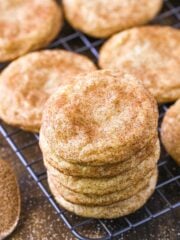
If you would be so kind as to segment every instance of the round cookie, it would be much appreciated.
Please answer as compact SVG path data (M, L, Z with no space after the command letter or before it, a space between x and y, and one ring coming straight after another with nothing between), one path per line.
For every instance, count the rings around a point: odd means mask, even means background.
M159 158L160 151L160 147L158 144L158 146L155 153L150 156L136 167L137 168L125 172L120 175L114 177L106 178L108 177L98 178L91 178L87 177L85 178L69 176L62 173L51 166L49 164L48 169L48 170L51 175L56 176L56 179L64 186L75 192L80 193L89 194L102 195L110 193L117 191L120 191L124 189L132 184L136 184L151 171L155 168L156 165Z
M43 108L50 95L57 89L59 85L69 84L73 82L75 75L87 71L92 71L96 69L95 65L86 57L78 54L62 50L46 50L42 51L30 53L12 62L0 75L0 118L10 125L14 125L25 130L38 132L40 128Z
M161 128L161 137L163 144L165 147L167 151L178 164L179 166L180 164L180 99L168 109L164 117Z
M147 26L143 27L130 29L115 35L106 42L102 47L100 52L99 63L101 68L108 68L122 70L120 69L125 69L136 74L137 78L142 81L147 88L154 96L159 103L170 102L180 98L180 43L180 31L171 27L159 26Z
M116 191L112 193L108 194L102 195L89 194L77 193L65 187L61 184L59 182L57 178L49 173L48 171L48 182L51 182L56 190L63 198L72 203L85 205L90 206L95 206L110 205L113 203L127 199L138 193L141 190L148 184L149 180L154 173L154 171L150 171L146 176L139 180L137 184L133 184L126 188L120 191Z
M126 0L127 1L119 0L111 0L111 3L107 0L98 0L94 1L80 0L63 0L63 5L66 18L73 27L89 35L100 38L109 36L124 29L143 24L154 18L161 8L162 4L162 0Z
M108 177L116 176L126 171L133 169L148 157L153 155L154 153L157 154L156 158L158 158L158 153L157 149L159 145L159 139L158 141L156 136L150 142L150 143L129 159L123 161L119 163L96 166L77 164L72 163L55 158L51 152L47 143L41 134L41 143L43 146L43 157L44 163L48 170L49 166L49 165L58 170L66 175L68 175L78 177L89 177L93 178Z
M6 161L0 160L0 239L4 239L5 238L12 233L16 226L18 222L20 215L20 194L18 184L15 176L13 171L10 167L8 163Z
M94 165L101 165L119 162L129 158L149 143L149 142L157 133L157 122L158 116L156 103L154 99L151 95L137 79L135 75L132 75L125 72L119 72L108 70L101 70L90 73L81 74L76 77L77 83L73 85L65 86L58 89L50 98L47 103L44 111L42 125L40 135L40 145L43 153L43 144L41 144L41 133L52 152L53 156L72 163L82 163Z
M51 182L49 183L51 191L55 197L56 201L63 207L68 210L80 216L86 217L97 218L103 218L108 219L120 217L134 212L145 204L150 196L151 196L155 189L158 174L156 170L156 172L151 178L148 185L142 190L138 193L130 198L113 204L108 206L88 206L70 203L61 196L59 195Z
M0 62L12 60L30 51L38 49L43 47L49 44L56 36L60 30L62 26L62 12L60 6L53 0L33 0L29 1L19 0L7 0L3 1L0 1L0 40Z

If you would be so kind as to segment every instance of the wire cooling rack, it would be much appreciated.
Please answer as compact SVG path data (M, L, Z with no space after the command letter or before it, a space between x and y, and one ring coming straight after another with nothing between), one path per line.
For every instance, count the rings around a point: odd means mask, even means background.
M26 169L30 174L62 220L72 233L79 239L99 239L104 240L119 236L125 232L157 217L180 206L178 193L180 182L179 184L180 175L178 171L178 168L162 147L161 157L158 165L159 167L159 180L155 192L144 207L143 207L135 213L124 217L113 220L101 220L87 219L76 216L59 207L50 192L48 186L46 172L43 165L42 156L38 144L38 135L29 133L24 131L7 126L0 120L0 132L9 144L12 149ZM66 22L64 28L59 37L47 48L62 48L84 54L88 56L96 62L98 57L98 50L104 40L90 38L78 31L73 30ZM155 23L165 25L170 25L176 27L180 27L180 4L178 0L175 1L165 0L162 11L152 22L153 25ZM160 113L159 122L160 124L168 105L165 104L159 107ZM0 69L4 68L7 64L0 64Z

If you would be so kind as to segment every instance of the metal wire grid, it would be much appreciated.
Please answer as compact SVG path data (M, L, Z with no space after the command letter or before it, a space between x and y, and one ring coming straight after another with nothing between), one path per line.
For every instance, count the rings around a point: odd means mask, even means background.
M87 219L76 216L59 207L49 190L46 177L47 178L45 169L43 165L42 156L38 144L38 135L25 132L21 130L10 127L6 125L0 120L0 132L9 144L12 149L22 163L40 188L59 216L72 233L79 239L99 239L103 240L112 239L113 237L117 237L131 229L143 224L171 210L180 207L179 197L177 194L180 183L179 184L180 175L177 166L168 155L162 147L161 158L159 164L159 180L155 192L146 205L135 213L128 216L112 220L103 220ZM60 35L48 48L64 48L68 50L73 51L87 55L93 59L96 63L98 56L98 49L103 42L103 40L90 38L79 32L72 29L66 24L63 31ZM166 0L164 2L164 7L161 13L152 23L164 24L176 27L180 27L180 8L178 0L174 1ZM160 116L159 120L160 124L168 105L164 104L160 108ZM1 64L0 68L4 68L7 64Z

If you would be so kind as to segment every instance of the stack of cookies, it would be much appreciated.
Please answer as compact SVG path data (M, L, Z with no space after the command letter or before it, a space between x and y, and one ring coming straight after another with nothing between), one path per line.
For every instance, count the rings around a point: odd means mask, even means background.
M126 72L117 72L109 70L101 70L90 73L86 73L76 76L75 84L60 87L50 98L47 103L43 116L43 120L40 135L40 144L43 154L44 162L47 168L48 180L50 188L58 203L66 209L75 213L80 216L98 218L114 218L132 213L143 205L154 191L157 179L157 161L159 157L159 141L157 135L157 122L158 116L156 103L154 99L138 80L136 75L130 74Z

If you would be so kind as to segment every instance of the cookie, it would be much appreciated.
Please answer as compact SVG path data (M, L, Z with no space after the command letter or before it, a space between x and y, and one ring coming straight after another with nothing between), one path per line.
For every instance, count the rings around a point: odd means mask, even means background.
M64 186L75 192L80 193L89 194L102 195L110 193L117 191L120 191L133 184L133 183L136 184L151 171L155 168L156 165L159 158L160 150L160 149L159 145L158 145L155 153L148 157L134 169L127 171L126 171L119 175L114 177L112 177L106 178L108 177L95 178L85 177L87 178L69 176L62 173L51 166L49 164L48 169L48 171L54 176L56 176L56 179Z
M1 28L0 37L0 62L12 60L26 53L43 47L49 44L56 36L60 30L62 26L63 21L62 16L62 11L59 5L53 0L46 0L42 1L36 0L27 1L21 0L6 0L0 2L0 30Z
M178 164L179 166L180 164L180 99L168 109L164 117L161 128L161 137L163 144L165 147L167 151Z
M154 191L156 185L158 172L157 174L157 170L154 175L151 178L148 184L145 188L135 195L126 200L120 201L111 205L105 206L88 206L77 204L70 203L70 202L66 200L60 195L58 193L51 182L49 183L51 191L55 197L56 201L63 207L68 210L80 216L86 217L97 218L103 218L108 219L120 217L134 212L145 204Z
M19 187L15 176L13 171L9 165L6 161L0 160L0 239L4 239L5 238L12 233L15 228L17 225L20 215L20 196Z
M125 72L119 72L108 70L101 70L82 74L76 77L76 84L65 86L58 89L50 98L47 103L44 111L42 125L40 133L40 145L43 153L43 144L41 144L41 133L55 157L73 163L93 165L97 166L107 164L119 162L129 158L134 154L147 145L150 140L157 134L157 122L158 116L157 109L157 105L154 99L151 95L137 79L135 75L132 75Z
M117 34L108 40L101 48L99 60L99 67L104 68L119 69L117 70L125 69L130 72L134 72L137 78L142 81L147 88L154 96L159 103L169 102L174 101L180 97L180 31L171 27L159 26L144 26L146 27L133 28Z
M54 158L54 157L44 140L43 140L43 136L41 136L41 145L43 141L44 156L43 158L45 166L48 168L49 165L58 170L66 175L68 175L78 177L93 177L91 178L109 177L116 176L126 171L133 169L149 156L156 152L157 156L157 159L159 154L156 150L159 144L159 140L157 140L157 137L153 138L150 143L141 150L136 154L131 157L131 158L119 163L102 165L100 166L93 166L80 164L76 164L61 160L61 159Z
M139 180L137 184L132 183L131 185L124 189L120 191L116 191L112 193L108 194L102 195L89 194L77 193L69 189L64 186L58 181L57 177L53 176L49 171L48 174L48 182L51 182L56 190L63 198L72 203L85 205L90 206L95 206L110 205L113 203L127 199L138 193L141 190L148 184L149 180L154 173L154 171L150 171L152 172L148 172L148 174L141 179Z
M138 0L140 1L132 0L125 0L127 1L119 0L113 0L110 2L107 0L98 0L94 1L80 0L63 0L63 6L66 18L73 27L91 36L100 38L107 37L115 33L120 31L134 26L141 25L149 21L154 18L161 8L163 0Z
M61 172L67 175L78 177L89 177L94 178L109 177L116 176L126 171L128 171L134 169L143 161L149 157L149 158L153 156L153 157L158 159L159 155L159 140L157 140L157 137L152 139L150 143L141 150L135 155L134 155L129 159L124 160L124 161L119 163L96 166L87 165L75 164L55 158L54 157L44 140L42 135L41 140L43 140L43 147L45 147L43 160L46 167L49 168L49 166L56 169Z
M12 62L2 73L0 77L0 118L10 125L13 125L29 131L38 132L40 128L43 108L50 95L57 89L59 85L70 84L74 81L74 76L82 72L91 71L96 69L95 65L90 60L84 56L74 53L62 50L46 50L42 51L30 53Z

